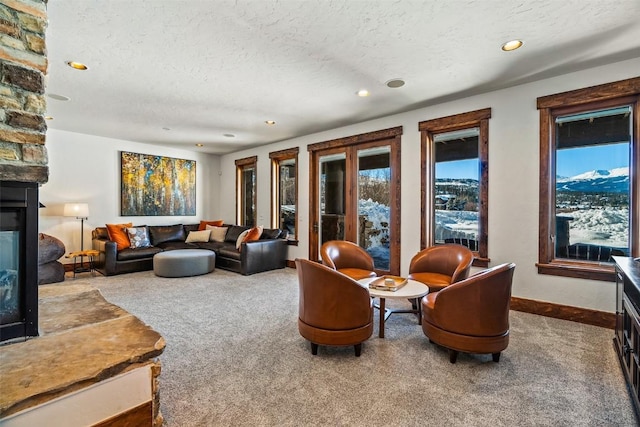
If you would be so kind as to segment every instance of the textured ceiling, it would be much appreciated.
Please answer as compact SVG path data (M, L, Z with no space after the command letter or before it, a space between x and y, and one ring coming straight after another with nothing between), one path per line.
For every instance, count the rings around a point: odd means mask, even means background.
M640 57L640 0L542 0L538 1L472 0L427 1L355 0L249 0L55 0L48 3L49 24L47 35L49 66L47 93L70 97L68 102L47 98L50 128L222 154L429 105L616 61ZM524 40L524 47L514 52L501 52L501 43L516 38ZM89 71L76 71L65 65L70 59L88 64ZM407 80L403 87L391 90L384 83L393 77ZM364 99L354 94L363 87L372 93ZM267 126L264 120L276 120L275 126Z

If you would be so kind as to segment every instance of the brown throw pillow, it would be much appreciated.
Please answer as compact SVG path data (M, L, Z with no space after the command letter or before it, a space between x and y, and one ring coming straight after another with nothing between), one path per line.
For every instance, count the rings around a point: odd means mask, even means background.
M116 242L118 251L130 247L130 242L129 237L127 233L126 228L132 227L134 225L131 223L125 223L121 224L106 224L106 225L110 240Z
M224 220L218 220L204 221L205 220L201 221L200 222L198 230L200 231L205 230L207 225L217 226L221 226L224 224Z
M263 231L263 226L258 226L250 229L243 241L245 242L258 241Z

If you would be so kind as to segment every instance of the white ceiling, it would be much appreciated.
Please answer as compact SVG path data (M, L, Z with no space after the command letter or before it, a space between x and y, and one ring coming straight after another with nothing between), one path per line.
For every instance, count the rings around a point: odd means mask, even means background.
M47 97L50 128L218 154L227 153L488 91L640 56L640 0L450 0L446 1L376 0L49 0L47 42L49 62L47 93L68 96L66 103ZM525 41L523 48L512 52L500 51L501 44L516 37ZM70 59L88 64L89 71L77 71L65 65ZM406 86L390 89L384 82L396 78L406 79ZM364 99L354 94L363 87L372 93ZM267 126L264 120L276 120L275 126Z

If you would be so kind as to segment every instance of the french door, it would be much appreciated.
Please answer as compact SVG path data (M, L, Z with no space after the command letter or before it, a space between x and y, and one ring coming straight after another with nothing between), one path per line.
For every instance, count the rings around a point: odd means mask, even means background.
M353 242L365 249L373 258L376 271L380 274L399 274L400 256L399 234L400 214L400 136L403 130L399 127L391 129L310 145L310 202L310 259L320 260L319 249L324 242L331 240L345 240Z

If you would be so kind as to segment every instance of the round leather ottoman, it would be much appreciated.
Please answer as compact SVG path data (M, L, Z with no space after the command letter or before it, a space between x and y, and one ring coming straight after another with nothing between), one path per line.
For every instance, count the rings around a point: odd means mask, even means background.
M185 277L206 274L213 271L215 267L215 254L213 251L201 249L182 249L178 250L172 250L156 254L153 258L153 269L155 275L163 277Z

